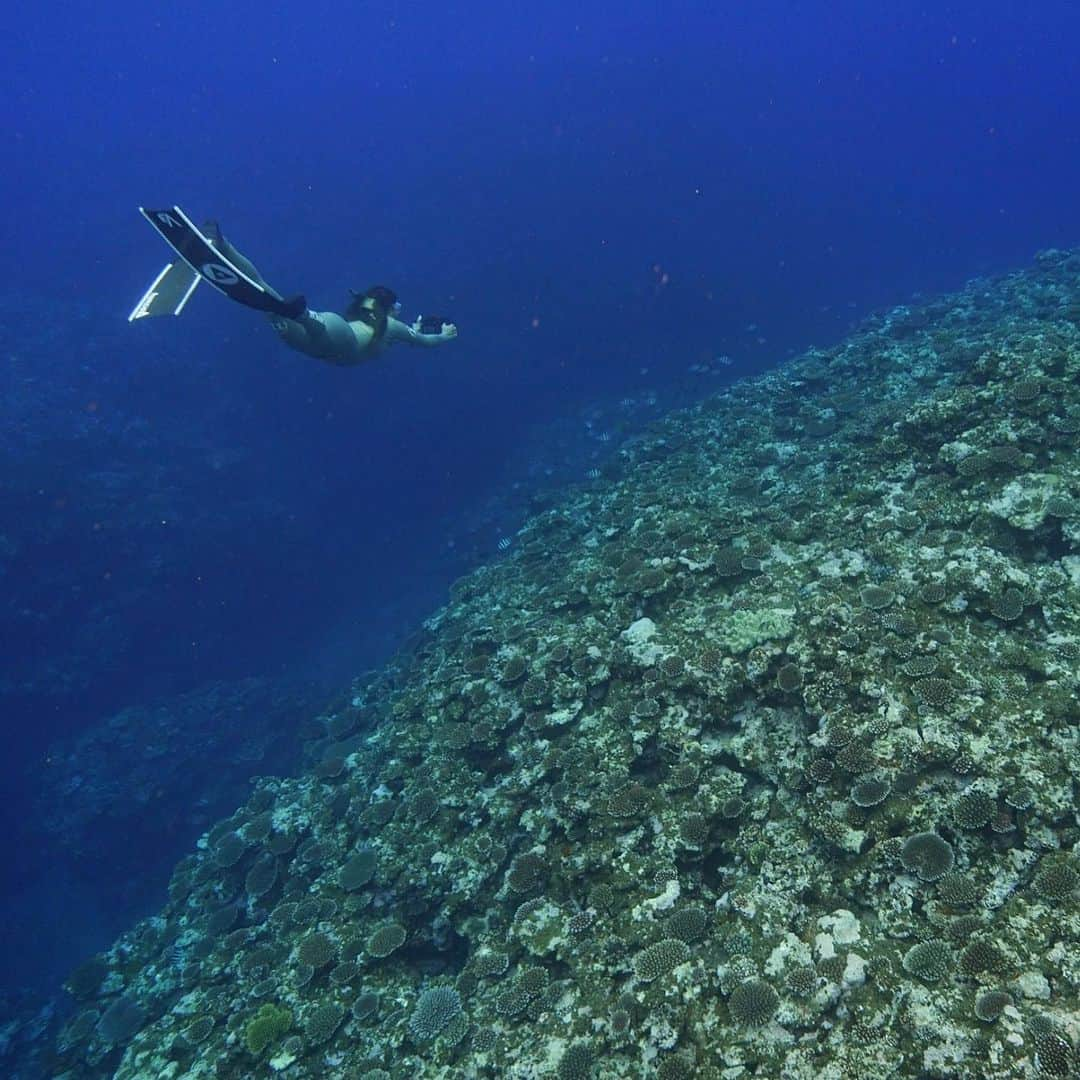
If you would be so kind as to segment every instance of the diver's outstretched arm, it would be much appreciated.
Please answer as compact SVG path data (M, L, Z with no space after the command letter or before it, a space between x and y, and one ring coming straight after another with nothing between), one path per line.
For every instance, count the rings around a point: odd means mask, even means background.
M434 324L435 320L431 317L426 318L417 318L411 326L391 317L387 319L386 344L393 344L399 342L416 346L434 347L457 338L457 329L455 324L437 319L440 329L436 332L426 329Z

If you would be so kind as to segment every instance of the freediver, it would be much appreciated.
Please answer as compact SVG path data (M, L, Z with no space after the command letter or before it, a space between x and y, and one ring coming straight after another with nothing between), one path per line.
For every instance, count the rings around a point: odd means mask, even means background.
M337 366L354 366L372 359L396 343L432 348L457 338L456 325L440 316L420 316L411 325L398 318L401 307L393 290L379 284L359 293L354 291L343 315L310 310L303 295L285 298L266 282L256 267L225 238L216 222L210 221L198 229L178 206L167 210L141 212L181 258L163 269L130 315L129 321L149 316L180 313L200 281L205 280L236 302L266 313L274 329L288 346L309 356Z

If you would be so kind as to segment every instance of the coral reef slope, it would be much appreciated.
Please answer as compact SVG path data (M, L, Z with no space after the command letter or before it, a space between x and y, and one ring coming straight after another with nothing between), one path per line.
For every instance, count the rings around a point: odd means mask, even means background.
M175 869L168 905L70 977L79 1008L59 1040L57 1075L69 1080L151 1077L644 1077L675 1078L1022 1077L1073 1075L1080 1022L1080 867L1076 861L1080 655L1080 255L1045 251L1031 269L872 318L843 341L665 418L623 445L596 477L526 524L503 559L457 582L448 603L388 668L361 679L312 726L310 773L299 779L267 779Z

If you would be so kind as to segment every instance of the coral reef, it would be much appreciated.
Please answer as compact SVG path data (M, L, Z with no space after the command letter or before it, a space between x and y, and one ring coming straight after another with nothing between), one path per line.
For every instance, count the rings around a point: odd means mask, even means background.
M1032 269L873 318L834 349L818 350L661 420L619 449L618 465L530 519L499 561L473 571L392 664L363 678L311 728L306 776L260 780L247 803L210 829L173 874L168 905L70 977L79 1007L56 1048L62 1080L158 1077L541 1077L1010 1078L1075 1075L1080 1028L1080 873L1076 853L1080 791L1080 254L1043 252Z

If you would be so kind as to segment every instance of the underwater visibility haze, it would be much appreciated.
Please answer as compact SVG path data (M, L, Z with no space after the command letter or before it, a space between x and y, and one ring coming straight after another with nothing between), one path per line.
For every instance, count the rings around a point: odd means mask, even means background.
M22 10L0 41L6 103L1 519L4 887L0 893L0 1075L18 1080L236 1077L779 1078L1080 1076L1080 202L1076 5L807 3L385 4L105 6L78 1ZM189 273L138 208L190 215L173 240L190 260L221 259L225 276L195 289L179 315L127 319L164 265Z

